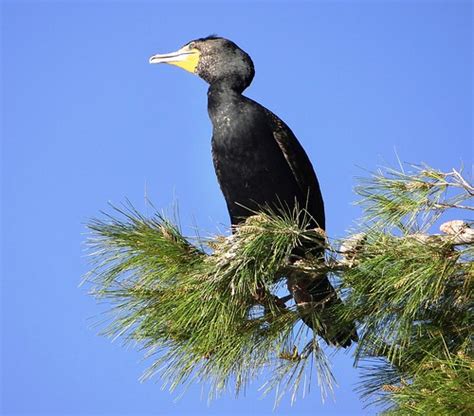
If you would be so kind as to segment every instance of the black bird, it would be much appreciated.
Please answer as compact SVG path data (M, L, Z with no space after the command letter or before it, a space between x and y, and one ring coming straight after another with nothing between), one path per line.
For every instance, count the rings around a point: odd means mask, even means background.
M308 156L289 127L273 113L258 103L241 94L249 86L254 76L254 66L250 56L231 41L221 37L210 36L191 41L174 53L153 55L149 63L166 63L178 66L204 79L210 86L208 92L208 112L213 125L212 152L214 165L218 180L226 201L232 225L237 225L264 206L279 210L283 207L290 209L297 207L305 208L312 218L310 226L325 229L324 205L318 181ZM321 324L316 330L327 343L345 347L358 339L354 324L335 325L327 311L329 307L341 302L327 278L311 279L294 277L288 279L288 287L300 310L311 305L320 312ZM302 319L310 328L314 326L308 314L303 314ZM308 250L321 254L321 247L309 247Z

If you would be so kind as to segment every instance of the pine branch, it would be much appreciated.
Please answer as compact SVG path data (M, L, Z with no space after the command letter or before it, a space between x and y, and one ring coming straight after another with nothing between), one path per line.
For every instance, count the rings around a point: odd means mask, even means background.
M441 234L430 233L433 224L448 210L465 210L472 202L473 186L456 171L444 173L424 167L411 173L393 171L381 172L363 182L369 186L359 190L366 210L366 222L341 250L343 263L349 267L341 275L344 288L349 291L346 313L357 319L363 327L355 358L363 368L365 362L365 376L359 388L363 396L388 406L387 414L472 414L472 408L469 404L473 390L472 377L472 350L471 339L473 327L472 314L472 301L474 241L474 232L471 221L456 220L443 223L440 227ZM449 364L453 370L448 373L443 370ZM465 357L463 364L458 367L459 357Z
M275 368L275 375L270 386L281 393L290 388L294 401L302 380L312 372L308 362L315 361L323 393L331 390L332 376L326 359L317 341L299 322L300 317L294 305L285 305L289 298L278 294L286 279L280 272L289 264L290 252L303 242L320 240L320 234L299 225L299 220L290 214L283 216L263 212L250 218L230 236L198 241L198 245L208 248L203 251L198 249L184 237L176 226L159 214L149 218L143 217L132 208L115 209L121 219L108 215L106 221L95 220L90 223L92 234L89 242L95 267L88 277L94 296L107 299L116 305L112 312L111 321L104 334L140 343L154 361L144 378L152 377L158 370L162 379L173 389L196 380L208 382L211 387L210 395L215 396L232 384L236 394L266 369ZM298 355L298 359L289 359L286 350L296 348L305 352Z
M474 240L472 221L458 220L442 223L440 233L432 233L434 223L448 210L467 210L474 194L474 187L457 171L443 173L424 166L410 173L386 170L364 180L358 189L366 215L359 230L341 241L332 241L318 230L309 229L303 212L259 212L235 229L232 236L193 240L185 237L174 223L157 213L148 219L131 207L115 208L115 214L90 223L91 236L89 240L93 270L86 276L94 296L108 300L113 306L110 322L103 334L141 345L152 362L143 378L148 378L157 373L171 389L197 382L208 383L211 398L230 387L237 394L268 369L273 377L264 384L264 393L275 389L278 402L287 391L294 401L304 381L315 369L323 394L331 391L333 380L329 365L317 338L301 322L302 304L298 310L291 296L283 291L292 275L315 280L327 275L338 277L343 303L329 310L335 329L353 321L359 322L359 341L355 354L356 364L369 363L360 389L362 396L387 405L391 414L440 414L472 414L467 398L472 391L472 303ZM320 244L326 249L326 260L294 257L295 249L306 246ZM316 323L320 316L309 303L305 309Z

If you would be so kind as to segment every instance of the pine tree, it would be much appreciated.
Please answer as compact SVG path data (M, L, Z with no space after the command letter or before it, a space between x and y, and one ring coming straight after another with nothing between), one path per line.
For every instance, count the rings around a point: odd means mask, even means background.
M354 358L364 375L358 388L362 397L382 406L389 415L474 414L472 327L472 296L474 231L469 220L443 221L472 211L473 186L456 170L446 173L424 166L412 166L410 172L384 169L361 181L357 189L365 213L358 226L343 240L331 240L320 230L309 229L303 212L259 212L235 229L232 235L187 239L175 222L156 212L150 217L143 216L129 204L115 210L114 214L90 222L91 236L89 240L93 270L86 276L94 296L110 301L114 306L104 334L138 344L153 362L143 377L148 378L156 373L172 389L194 382L208 382L211 398L228 388L238 393L259 376L267 376L263 391L277 390L277 403L287 391L293 400L310 385L311 377L316 376L324 396L330 391L334 380L320 340L301 321L301 313L285 291L287 278L294 270L314 278L330 273L345 303L331 310L305 311L318 323L318 313L333 314L335 326L354 321L358 322L359 339ZM310 240L325 245L326 259L290 259L290 254ZM441 234L432 233L441 222Z

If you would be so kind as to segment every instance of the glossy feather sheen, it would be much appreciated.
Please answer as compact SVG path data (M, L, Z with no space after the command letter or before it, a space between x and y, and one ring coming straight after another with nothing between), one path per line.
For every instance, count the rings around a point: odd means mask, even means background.
M212 151L216 173L227 203L232 224L237 224L243 220L260 207L268 205L275 210L294 207L296 202L301 209L307 206L320 226L324 228L324 209L317 180L308 158L294 136L288 128L276 130L275 125L278 118L257 103L232 90L219 86L215 87L211 86L209 93L209 112L213 125ZM294 147L301 151L304 156L302 160L298 160ZM280 140L286 142L283 151L275 137L277 133Z

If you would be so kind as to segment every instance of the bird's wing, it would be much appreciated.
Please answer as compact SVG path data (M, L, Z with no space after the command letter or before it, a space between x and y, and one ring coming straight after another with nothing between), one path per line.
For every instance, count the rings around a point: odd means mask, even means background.
M281 150L291 170L300 189L307 199L307 206L306 208L316 221L320 228L325 228L325 222L324 205L318 181L312 165L305 151L289 127L279 118L269 110L265 109L267 116L271 122L273 134L274 138Z

